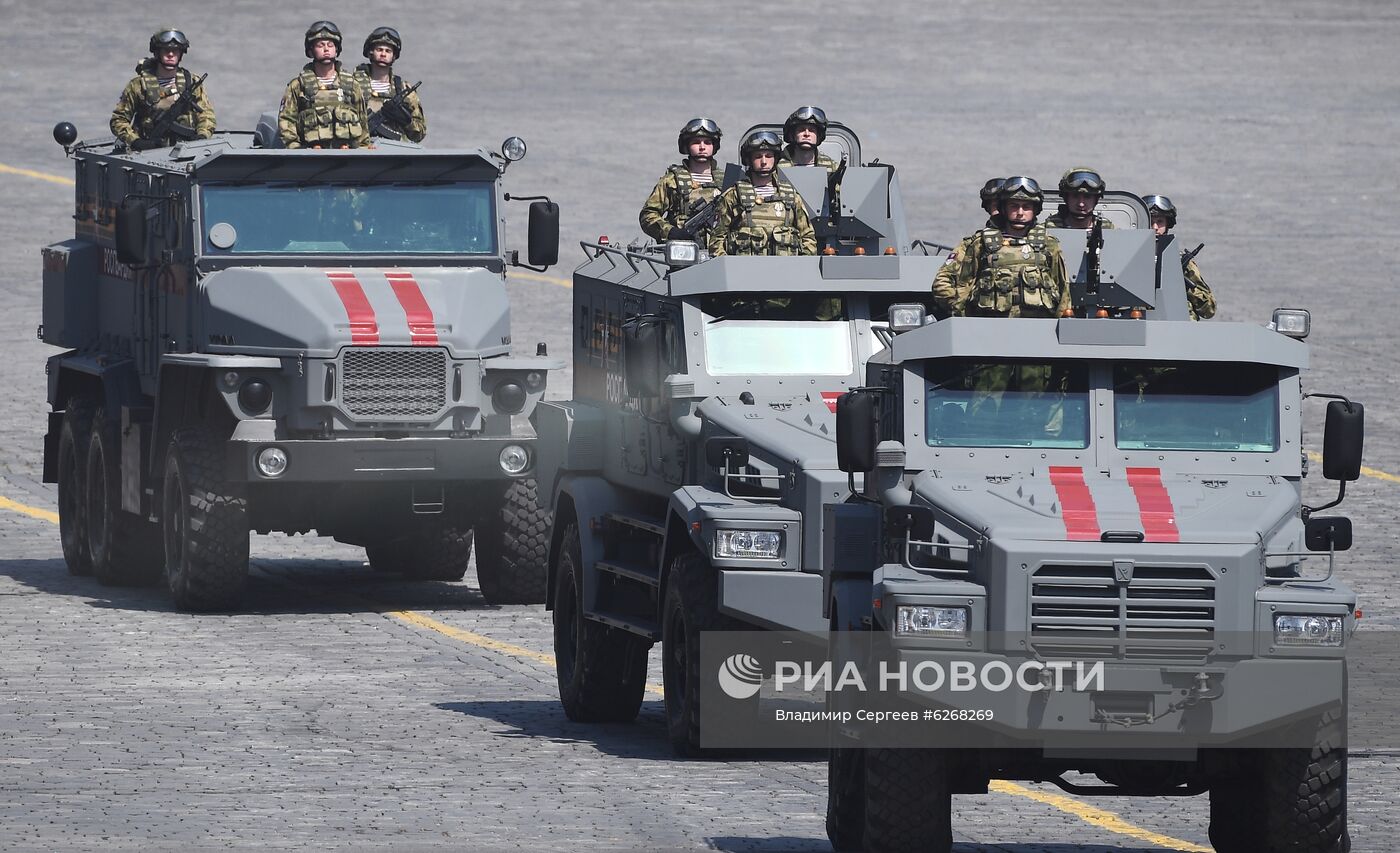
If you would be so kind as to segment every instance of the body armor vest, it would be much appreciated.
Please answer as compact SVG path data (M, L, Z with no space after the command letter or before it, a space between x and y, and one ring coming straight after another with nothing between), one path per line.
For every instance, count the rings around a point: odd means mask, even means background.
M722 175L712 161L712 182L709 186L696 184L685 164L674 164L667 169L675 183L677 191L671 195L668 217L675 228L683 227L695 210L702 205L716 198L721 192Z
M1060 296L1050 271L1050 258L1046 250L1046 233L1044 225L1036 224L1024 238L1007 237L998 229L983 229L978 236L980 258L977 275L972 287L967 312L970 316L1033 316L1053 317Z
M193 73L182 67L178 68L176 76L169 84L161 86L153 68L140 69L141 93L144 106L140 111L137 130L142 139L148 138L155 119L171 106L193 83ZM195 114L199 108L195 106L178 120L183 124L191 125Z
M300 75L300 93L298 107L298 122L302 143L307 146L337 147L341 145L353 145L366 131L363 118L354 105L358 84L351 73L338 69L335 81L328 86L324 85L310 69L304 69Z
M743 181L734 186L743 215L741 224L728 230L725 251L737 255L798 255L801 245L800 235L796 226L796 206L802 203L792 185L783 181L775 181L776 191L768 201L760 200L751 182Z

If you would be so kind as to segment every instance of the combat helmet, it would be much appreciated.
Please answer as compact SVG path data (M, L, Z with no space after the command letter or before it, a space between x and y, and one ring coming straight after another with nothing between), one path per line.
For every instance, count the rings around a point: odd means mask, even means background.
M1098 172L1088 167L1075 167L1065 172L1059 182L1058 188L1062 196L1072 191L1081 191L1085 190L1100 195L1106 190L1106 184Z
M329 39L335 44L337 51L337 58L342 51L342 37L341 32L337 25L331 21L321 20L313 23L306 32L304 40L305 55L309 58L313 57L312 46L315 41L323 39Z
M989 179L984 185L980 192L980 197L981 203L984 208L990 203L997 200L1001 188L1007 179L998 177Z
M702 137L710 139L713 143L715 152L719 151L722 134L721 130L717 123L712 119L704 117L696 117L687 122L678 135L678 150L683 157L688 155L688 145L691 140Z
M1005 179L997 195L998 201L1003 207L1008 200L1016 199L1032 201L1034 211L1037 216L1042 212L1044 197L1043 192L1035 180L1024 176L1013 176Z
M158 55L160 49L169 44L174 44L180 48L182 54L188 52L190 44L184 33L176 28L165 27L155 32L151 37L149 43L150 52L154 55Z
M363 56L367 59L371 58L371 49L378 44L385 44L392 48L395 60L399 58L402 47L401 37L396 29L386 26L382 26L373 30L366 38L362 50Z
M800 107L789 116L783 126L783 140L790 144L795 144L795 137L797 129L800 125L811 124L817 128L818 144L822 143L826 137L828 122L826 115L820 107L808 105Z
M1176 225L1177 217L1177 211L1172 201L1166 196L1153 194L1144 196L1142 200L1146 206L1149 214L1158 213L1165 218L1168 229L1172 228Z
M740 152L741 162L746 169L750 168L751 157L757 152L765 149L773 152L777 157L781 157L782 151L782 142L773 131L756 131L748 136L741 145Z

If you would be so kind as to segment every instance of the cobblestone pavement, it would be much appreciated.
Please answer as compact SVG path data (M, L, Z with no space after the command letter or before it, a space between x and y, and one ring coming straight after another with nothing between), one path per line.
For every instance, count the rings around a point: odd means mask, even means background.
M67 165L48 133L59 118L95 137L156 22L147 7L0 3L7 16L7 144L0 156L0 384L9 398L0 421L0 849L188 849L194 847L599 850L671 849L824 851L825 759L819 754L772 754L735 762L672 760L655 696L631 727L569 724L555 698L548 615L541 608L485 606L473 582L406 584L370 573L359 550L313 538L255 537L251 608L232 616L173 613L162 591L113 589L67 575L59 553L52 487L40 483L46 347L34 340L40 313L38 247L71 235ZM531 156L510 171L512 192L548 192L564 206L564 263L549 275L567 277L577 239L633 235L637 207L672 155L675 129L694 113L712 113L727 130L723 154L735 152L742 128L814 101L859 130L869 155L898 165L915 232L946 243L977 226L975 191L989 175L1025 171L1049 183L1069 165L1092 164L1116 187L1170 194L1180 207L1183 242L1208 244L1199 262L1220 296L1222 319L1265 322L1277 304L1312 308L1314 365L1306 387L1348 394L1367 403L1369 475L1348 491L1358 536L1342 570L1361 592L1369 630L1400 628L1393 568L1400 560L1400 448L1390 272L1400 247L1386 214L1399 197L1400 9L1363 1L1143 5L1054 1L1008 9L977 3L804 4L804 11L723 1L697 6L695 23L667 18L656 3L420 4L392 12L355 0L333 12L354 52L361 33L387 20L405 34L404 76L423 79L432 146L525 136ZM1205 848L1205 800L1080 799L1042 785L955 798L958 852L1074 853ZM250 127L301 64L300 38L312 12L250 1L181 12L223 127ZM1350 800L1355 850L1388 850L1400 789L1396 751L1353 757ZM567 290L535 275L515 281L516 339L568 354ZM1321 406L1309 411L1311 444L1320 445ZM1330 487L1312 479L1306 493L1319 501ZM553 383L551 397L568 397L568 375Z

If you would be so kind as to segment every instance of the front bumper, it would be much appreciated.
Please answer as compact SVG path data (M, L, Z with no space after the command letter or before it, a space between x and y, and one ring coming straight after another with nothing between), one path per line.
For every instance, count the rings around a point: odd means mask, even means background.
M233 440L227 444L227 476L234 482L267 484L280 483L367 483L421 481L464 481L501 482L532 477L537 456L534 436L477 436L463 437L401 438L364 438ZM280 448L287 457L286 469L276 477L262 475L257 466L257 456L268 447ZM508 445L520 446L529 454L530 463L519 474L509 475L502 467L499 456Z

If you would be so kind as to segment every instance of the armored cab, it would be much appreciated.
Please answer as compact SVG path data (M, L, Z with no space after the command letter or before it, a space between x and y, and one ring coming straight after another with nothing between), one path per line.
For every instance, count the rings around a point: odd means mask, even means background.
M524 155L524 143L513 136L498 154L483 150L433 151L387 142L372 150L288 151L263 149L253 135L230 133L136 154L105 144L75 144L63 138L75 169L75 237L43 249L43 341L65 350L48 360L49 418L43 479L58 483L63 553L71 571L112 583L145 583L165 575L178 606L188 609L228 608L237 602L246 577L249 532L317 533L366 548L373 567L424 579L461 579L474 543L483 593L493 602L543 599L545 517L534 501L535 435L529 419L558 360L513 352L505 272L517 255L507 251L501 177L509 162ZM549 265L557 256L557 206L538 201L530 207L530 262Z
M840 727L831 754L828 831L838 850L950 849L950 795L985 792L991 779L1050 781L1079 794L1188 795L1210 792L1210 838L1218 851L1346 850L1346 654L1357 597L1333 571L1334 554L1350 546L1351 523L1303 504L1305 400L1328 397L1323 476L1347 482L1360 475L1362 405L1326 394L1305 394L1300 380L1309 360L1307 312L1280 310L1271 325L1188 321L1175 243L1156 248L1140 203L1119 196L1130 221L1105 234L1097 271L1086 232L1062 233L1080 316L1055 319L955 318L898 328L891 345L868 361L867 387L839 401L837 447L842 468L861 481L859 494L826 507L825 602L836 668L981 673L963 692L944 684L902 687L894 703L936 723L890 735L875 726ZM1075 772L1098 775L1101 786L1072 780Z

